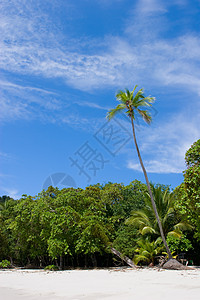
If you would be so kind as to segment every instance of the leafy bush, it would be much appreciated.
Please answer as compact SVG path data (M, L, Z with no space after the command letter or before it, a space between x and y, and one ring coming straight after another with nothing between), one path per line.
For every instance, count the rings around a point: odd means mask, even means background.
M130 256L128 257L133 257L135 249L137 248L138 233L137 229L130 225L131 226L128 226L124 225L124 226L120 228L117 232L116 237L113 243L113 247L125 255Z
M49 265L47 266L46 266L44 270L57 271L58 269L59 268L55 265Z
M0 266L1 270L3 268L10 268L11 267L11 263L7 260L4 260L0 262Z
M192 242L191 244L190 240L185 237L185 235L182 235L181 238L177 238L172 236L168 236L167 238L167 242L171 251L178 254L178 253L182 252L186 252L191 249L193 249Z

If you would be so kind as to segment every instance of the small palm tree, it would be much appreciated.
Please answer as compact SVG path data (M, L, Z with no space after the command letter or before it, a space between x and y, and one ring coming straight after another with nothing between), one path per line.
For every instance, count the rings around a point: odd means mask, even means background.
M173 258L172 257L171 253L166 241L163 230L162 225L160 221L156 206L151 189L146 170L143 163L141 156L136 138L134 122L136 115L139 114L144 120L148 124L150 124L152 120L151 116L148 110L152 105L156 98L150 96L146 97L144 96L143 89L141 89L136 93L134 93L137 87L137 84L131 92L126 88L124 92L122 90L117 93L116 98L120 103L116 108L112 109L108 112L107 117L110 121L116 114L126 110L126 114L130 117L131 121L134 141L138 156L141 165L145 178L152 205L158 224L160 232L161 237L169 257L169 258Z
M156 188L152 185L151 188L157 209L158 213L165 237L170 236L177 238L181 238L182 231L186 230L190 230L193 228L188 223L182 220L177 220L174 209L174 194L169 192L169 187L163 191L160 186ZM150 197L148 193L146 193L145 198L145 204L143 209L137 210L131 212L131 216L126 220L126 224L131 225L139 229L140 233L143 235L149 234L155 237L160 235L158 225L152 206Z
M138 242L137 243L139 247L134 251L138 253L137 255L136 253L133 260L135 264L138 264L140 261L145 262L150 264L150 263L154 265L154 263L155 257L162 253L163 247L162 241L160 237L156 239L157 240L151 242L148 237L147 238L138 240Z

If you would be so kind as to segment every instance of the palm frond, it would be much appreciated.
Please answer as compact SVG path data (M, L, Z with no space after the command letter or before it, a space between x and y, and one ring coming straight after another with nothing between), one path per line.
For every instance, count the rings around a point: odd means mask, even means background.
M165 235L171 235L179 237L183 231L192 229L192 227L189 223L184 220L177 220L174 210L174 195L170 192L169 188L162 190L161 187L157 187L151 186L151 188L154 198L158 212L159 216L163 229ZM159 229L157 221L153 210L149 193L146 192L144 202L145 200L145 205L142 209L131 212L131 216L126 220L125 224L133 226L138 229L142 236L147 234L151 236L151 237L155 237L159 235Z
M148 221L145 220L140 217L132 217L128 218L125 222L126 225L131 225L135 227L136 228L142 228L147 225Z
M130 98L131 94L129 90L127 88L125 90L126 92L127 98L131 99Z
M106 118L109 120L110 120L117 114L123 111L126 107L126 105L122 103L121 103L119 104L118 104L116 108L110 110L107 114Z
M132 92L134 94L135 91L138 86L139 85L135 85L135 86Z
M153 102L155 101L155 98L151 97L144 97L142 93L140 96L139 94L137 98L135 97L134 96L132 103L133 101L133 105L135 108L150 107L151 107Z
M152 120L152 118L148 111L144 110L141 110L137 108L138 113L140 114L146 123L150 124Z
M167 236L171 236L175 238L181 238L182 233L180 233L182 232L177 230L173 230L169 232L168 232Z
M163 219L163 223L166 223L169 219L170 218L174 218L174 208L173 207L169 207L167 211L166 209Z
M150 223L150 221L149 217L146 213L146 212L142 210L137 210L139 211L133 211L132 210L131 215L125 222L125 224L130 225L135 225L133 226L138 227L146 225Z
M148 234L155 234L156 232L154 228L150 226L144 226L141 231L142 236L143 235Z
M126 104L126 102L130 99L127 97L127 93L123 92L125 91L120 90L116 95L116 99L120 102L123 102L121 103Z
M134 96L134 94L137 87L137 85L136 84L134 88L131 92L129 89L121 90L119 90L116 95L116 100L120 102L120 106L118 106L114 109L110 110L107 115L107 118L110 120L115 114L119 112L119 110L125 109L129 117L131 113L132 118L135 119L135 112L139 113L146 123L147 122L149 125L152 119L149 112L147 110L143 110L142 107L151 107L153 102L155 101L155 98L150 96L146 97L144 95L143 89L138 90ZM121 105L125 105L122 109Z
M151 241L148 237L146 239L142 238L137 241L138 246L140 246L134 251L139 254L135 254L134 259L134 261L136 264L140 262L140 261L147 262L149 263L154 261L154 259L157 255L163 251L163 247L162 240L160 237L155 240Z
M194 227L192 225L185 221L183 221L178 223L173 227L177 230L178 228L178 230L185 231L194 229Z
M156 100L155 97L148 96L144 98L143 101L145 104L145 106L152 106L152 105L155 101Z
M162 244L162 238L160 237L158 237L155 242L155 246L156 245ZM162 247L163 247L163 246L162 245Z
M137 265L140 261L149 262L151 261L149 257L143 256L145 255L136 254L134 257L133 262Z

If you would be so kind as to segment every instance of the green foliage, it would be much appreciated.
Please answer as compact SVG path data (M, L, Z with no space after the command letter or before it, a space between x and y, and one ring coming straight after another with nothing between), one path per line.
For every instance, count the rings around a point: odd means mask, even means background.
M148 264L152 263L154 266L155 261L155 257L162 253L163 249L162 239L160 237L155 240L151 241L150 240L147 236L144 240L144 238L139 239L137 242L137 243L139 247L134 251L139 254L135 254L134 259L135 264L137 264L140 262L146 263Z
M57 271L60 269L55 265L49 265L45 267L44 270L47 271Z
M2 259L8 255L9 254L8 251L8 236L6 234L5 230L5 226L2 220L0 220L0 259Z
M12 198L6 195L2 195L4 196L0 196L0 204L7 202L5 201L14 200Z
M123 200L124 207L123 205L124 211L124 215L125 213L126 218L130 216L131 211L141 209L144 207L145 203L145 195L147 191L147 185L137 180L133 180L129 185L125 186L122 192L124 201Z
M144 205L144 194L147 190L146 185L136 180L128 184L130 185L125 186L121 184L115 184L109 183L104 186L101 192L101 199L104 204L107 217L111 217L112 221L115 225L116 231L119 227L120 223L124 221L128 217L130 216L130 212L134 209L142 208Z
M72 247L74 240L74 239L77 235L75 231L75 222L79 220L80 218L78 214L74 209L69 206L65 207L60 207L56 208L50 221L50 227L51 227L47 241L48 247L48 251L49 255L53 258L56 258L64 254L72 254Z
M183 235L179 238L172 236L168 236L167 238L167 242L172 252L177 254L181 252L186 252L193 248L191 241L188 239L187 239L185 235Z
M188 230L192 228L188 223L182 220L177 219L174 208L174 194L170 192L168 188L164 190L161 186L155 187L153 186L151 187L158 213L162 226L165 236L170 235L180 237L183 230ZM145 235L151 235L155 238L160 235L157 221L152 206L151 200L149 194L145 192L145 201L144 199L145 204L143 208L139 210L135 210L131 212L131 216L126 220L126 224L134 226L139 230L140 234Z
M64 264L72 267L96 265L107 266L112 265L110 250L111 245L124 255L136 258L138 262L147 263L152 262L160 246L156 241L159 234L158 228L148 195L146 185L135 180L126 186L115 183L99 184L82 189L67 188L60 191L51 187L47 191L43 191L34 197L23 195L20 200L15 200L4 197L1 203L0 220L0 260L10 259L15 265L23 265L32 264L39 267L47 265L60 264L59 268ZM181 199L178 195L177 189L173 194L164 186L157 185L154 195L165 234L178 230L183 230L186 222L179 222L184 218L195 226L197 221L196 206L189 207L191 200L186 197L185 186L181 186ZM170 245L179 249L189 249L198 254L198 249L190 249L190 240L181 239L175 240L169 238ZM143 234L143 246L138 244L138 239L142 239L137 229ZM123 223L126 219L131 220L129 227ZM197 233L197 226L194 231ZM137 211L137 216L133 214Z
M126 114L130 117L132 117L134 121L137 114L143 118L146 123L150 123L152 118L150 114L149 109L152 105L152 104L155 100L155 98L150 96L146 97L144 95L143 89L141 89L136 92L135 91L137 87L137 84L131 92L127 89L125 89L125 91L120 90L116 95L116 100L120 102L121 103L117 105L115 109L112 109L108 112L107 117L109 120L111 119L117 114L125 110Z
M113 242L113 247L119 251L124 255L128 256L129 257L133 257L134 255L135 250L137 247L138 234L137 229L132 226L126 226L122 225L117 232L115 240Z
M37 204L41 205L40 204L40 200L34 200L34 198L30 196L24 196L21 200L17 201L16 204L13 208L13 210L9 217L6 221L7 229L8 231L12 232L12 237L13 241L11 241L12 245L12 252L22 264L26 263L25 258L27 259L36 257L45 253L45 246L41 238L40 233L41 232L40 215Z
M175 206L177 213L184 217L186 219L193 225L194 229L194 235L197 240L200 241L200 140L196 141L186 153L185 159L188 167L184 172L184 182L175 190L176 200Z
M5 268L10 268L11 266L11 265L10 261L6 260L4 260L0 262L0 269Z
M185 160L188 167L194 167L196 165L200 165L200 139L198 140L192 145L191 145L190 149L186 152L185 156Z
M106 251L107 246L109 246L109 233L105 226L100 222L98 222L98 220L93 218L93 219L89 218L81 224L80 223L81 234L77 241L76 246L76 252L79 253L83 253L87 254L91 253L92 254L97 252L102 253L102 251Z

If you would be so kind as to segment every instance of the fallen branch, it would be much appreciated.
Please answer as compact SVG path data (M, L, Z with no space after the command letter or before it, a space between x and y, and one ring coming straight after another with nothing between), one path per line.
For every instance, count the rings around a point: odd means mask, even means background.
M123 255L118 251L114 248L111 247L111 252L117 256L125 262L126 262L126 264L133 268L137 268L137 267L129 257Z

